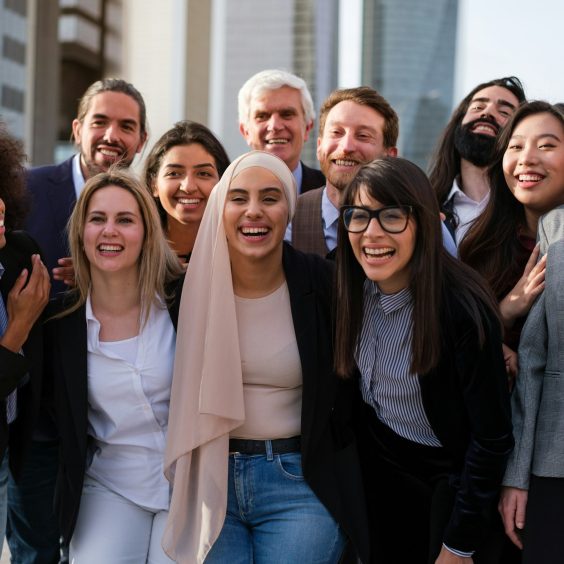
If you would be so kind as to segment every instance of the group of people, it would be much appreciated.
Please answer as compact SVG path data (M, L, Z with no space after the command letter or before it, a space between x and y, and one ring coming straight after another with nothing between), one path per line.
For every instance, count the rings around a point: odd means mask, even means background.
M367 86L333 91L319 108L317 147L321 172L301 162L302 147L314 129L315 109L304 80L283 70L266 70L251 77L239 91L239 129L251 150L231 162L220 140L203 124L179 121L152 146L139 179L126 170L147 141L147 113L141 93L122 79L104 79L91 85L82 98L72 128L78 152L63 164L24 170L22 148L3 130L0 136L0 394L6 407L1 425L0 514L14 563L59 563L60 538L73 563L310 563L553 563L560 562L564 452L560 445L561 337L564 293L561 270L564 230L564 114L559 106L527 99L515 76L479 84L457 107L438 145L428 174L397 154L399 124L396 112L376 90Z

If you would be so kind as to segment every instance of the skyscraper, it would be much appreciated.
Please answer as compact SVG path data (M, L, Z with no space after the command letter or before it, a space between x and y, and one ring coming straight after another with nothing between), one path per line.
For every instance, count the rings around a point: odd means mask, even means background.
M362 62L362 82L373 86L387 99L398 113L400 120L399 154L425 168L435 145L437 138L449 117L452 105L457 22L458 0L364 0Z

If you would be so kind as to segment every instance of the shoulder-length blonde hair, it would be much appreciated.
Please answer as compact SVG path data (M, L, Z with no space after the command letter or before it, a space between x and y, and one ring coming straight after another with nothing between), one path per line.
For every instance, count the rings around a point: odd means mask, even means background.
M142 248L138 261L139 274L138 279L143 316L142 323L147 321L151 305L157 296L164 301L168 298L166 290L168 284L180 276L181 268L177 258L171 250L165 238L155 204L151 196L136 178L120 169L114 168L88 179L69 220L67 229L72 260L75 272L75 286L69 293L71 305L62 312L60 316L66 315L82 306L86 301L91 284L90 264L84 249L84 232L88 207L95 192L106 187L115 186L124 189L132 195L138 204L144 228L144 235Z

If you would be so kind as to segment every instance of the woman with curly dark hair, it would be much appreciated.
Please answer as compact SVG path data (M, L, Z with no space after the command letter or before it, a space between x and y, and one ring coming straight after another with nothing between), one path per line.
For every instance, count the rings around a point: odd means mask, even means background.
M0 122L0 534L4 533L6 521L7 498L8 462L6 449L9 445L9 463L12 474L17 479L21 472L24 454L29 444L39 402L41 379L40 367L42 347L39 318L48 300L50 286L48 273L40 258L38 245L25 232L16 230L22 226L27 208L24 175L22 164L24 154L20 143L9 134Z

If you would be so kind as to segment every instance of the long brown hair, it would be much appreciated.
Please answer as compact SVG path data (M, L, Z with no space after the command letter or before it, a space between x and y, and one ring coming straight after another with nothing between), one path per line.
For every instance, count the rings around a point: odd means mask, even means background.
M403 205L412 207L416 228L416 240L413 255L410 261L410 288L414 301L411 371L416 374L426 373L439 363L441 352L441 343L444 329L441 325L441 314L446 293L456 293L456 297L475 323L481 344L485 338L483 318L486 311L496 311L496 304L483 282L472 270L449 255L443 246L438 204L434 193L424 172L414 164L402 158L385 157L363 166L343 194L342 205L352 205L361 187L366 189L370 197L385 205ZM335 367L338 374L345 377L351 375L355 368L354 354L357 349L363 313L363 285L366 277L352 250L341 216L339 220L337 254Z
M490 198L485 210L473 224L460 244L459 253L461 260L479 272L486 280L498 299L503 298L511 289L522 274L523 264L528 252L520 243L518 237L519 230L525 226L525 207L514 197L506 183L503 168L503 158L516 126L526 117L540 113L548 113L559 119L564 132L564 115L555 107L545 101L532 101L522 105L511 118L502 133L496 146L494 161L488 170L490 189Z

